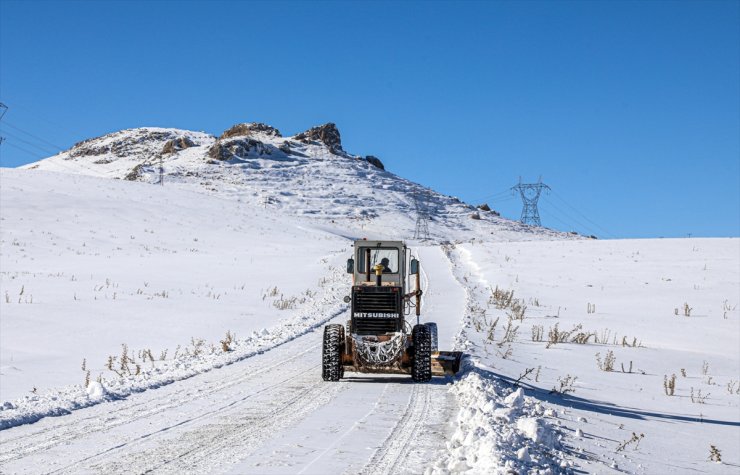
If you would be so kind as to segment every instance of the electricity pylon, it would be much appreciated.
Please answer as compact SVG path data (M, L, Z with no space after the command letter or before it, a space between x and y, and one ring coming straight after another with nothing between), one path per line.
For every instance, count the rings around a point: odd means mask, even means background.
M429 240L430 238L428 227L428 222L430 218L430 215L424 194L417 191L414 194L414 204L417 217L415 230L413 238L421 240Z
M550 187L542 183L540 177L539 183L529 184L523 184L520 176L520 181L516 186L512 187L512 191L520 193L523 203L523 208L520 220L523 224L541 226L541 222L537 205L538 201L543 189L550 190Z

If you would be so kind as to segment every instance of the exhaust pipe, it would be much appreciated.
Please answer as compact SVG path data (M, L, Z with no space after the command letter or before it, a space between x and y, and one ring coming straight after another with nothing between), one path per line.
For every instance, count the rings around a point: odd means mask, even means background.
M376 275L376 286L379 286L378 287L382 285L382 275L384 267L382 264L377 264L374 268Z

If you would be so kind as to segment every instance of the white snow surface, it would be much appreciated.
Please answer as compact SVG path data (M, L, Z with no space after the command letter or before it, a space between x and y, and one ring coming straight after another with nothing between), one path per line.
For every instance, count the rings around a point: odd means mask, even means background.
M207 134L174 129L144 128L112 133L20 170L0 169L0 471L4 473L205 473L687 473L738 473L740 452L740 239L619 240L597 241L515 223L484 212L474 221L470 206L379 169L361 158L317 142L307 144L261 131L223 141L253 140L248 151L224 161L214 160L206 152L218 139ZM350 282L343 270L354 238L406 239L422 264L423 320L438 323L441 349L464 350L468 356L460 375L415 385L405 376L348 374L340 383L323 382L320 377L321 333L325 322L344 323ZM429 192L431 241L414 241L413 193ZM157 186L159 155L166 141L185 137L196 146L164 155L165 186ZM721 463L710 459L711 446L721 453Z

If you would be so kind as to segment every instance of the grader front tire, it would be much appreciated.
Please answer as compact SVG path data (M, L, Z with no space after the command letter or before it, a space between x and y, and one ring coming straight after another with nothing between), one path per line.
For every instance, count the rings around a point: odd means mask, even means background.
M431 366L431 334L428 327L424 325L415 325L412 331L412 342L414 350L412 364L412 380L415 382L426 382L430 381L432 377Z
M324 381L338 381L343 375L343 369L341 363L341 354L344 341L344 329L342 325L334 324L325 326L323 338L322 359L322 377Z
M438 332L437 323L430 322L425 324L429 330L431 338L431 352L433 353L439 351L438 346Z

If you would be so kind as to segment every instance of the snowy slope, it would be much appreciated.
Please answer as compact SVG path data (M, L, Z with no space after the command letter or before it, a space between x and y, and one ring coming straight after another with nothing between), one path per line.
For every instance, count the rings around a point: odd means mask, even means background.
M217 346L228 330L243 338L311 308L328 295L337 298L329 280L349 247L346 240L324 232L297 227L259 210L187 191L79 176L2 170L2 285L1 322L2 400L13 400L34 390L83 382L86 374L80 368L84 358L94 380L102 372L109 356L120 356L125 343L133 354L150 349L156 360L166 350L170 360L180 344L184 348L195 338ZM316 314L301 324L326 319L326 315Z
M475 366L455 389L464 405L453 441L476 434L471 442L452 447L438 463L443 468L462 463L480 472L507 465L546 469L554 452L565 455L567 469L573 463L589 472L668 473L737 473L740 459L740 239L657 239L647 240L505 243L478 242L445 248L460 284L467 289L468 307L460 345L473 355ZM516 380L530 400L513 403L505 397ZM520 431L490 427L495 421L512 423ZM723 464L710 461L711 446L718 448ZM492 437L481 437L481 432L493 431Z
M265 124L247 123L234 125L218 138L202 133L175 129L145 128L125 130L82 142L69 150L24 168L154 183L159 182L159 165L161 160L165 183L220 196L261 207L284 215L309 217L314 226L319 221L341 225L360 233L367 230L384 237L407 238L413 235L416 221L414 197L420 194L432 217L429 227L432 236L440 240L449 239L450 235L472 237L490 233L504 240L538 239L563 235L543 228L536 229L498 217L489 212L479 212L480 220L470 219L476 208L454 198L437 193L383 169L380 161L374 157L360 157L342 150L338 129L332 124L323 125L292 137L282 137L279 131ZM188 143L192 146L181 148L167 142ZM398 218L388 222L388 214Z
M740 245L739 239L598 241L520 225L480 211L480 220L471 219L474 208L380 169L378 160L345 153L335 127L323 126L289 138L262 124L239 124L217 138L203 133L157 128L132 129L83 142L64 153L19 170L0 169L0 469L5 473L229 472L234 473L664 473L669 472L734 473L740 464ZM471 354L459 379L436 378L430 385L410 385L407 378L352 375L336 385L322 382L319 373L321 329L325 322L344 323L349 282L342 270L354 237L406 238L422 263L423 320L439 323L441 347ZM432 211L431 242L409 240L414 231L413 195L425 190ZM709 460L710 444L721 452L722 465ZM156 186L160 156L164 165L165 186ZM615 359L613 371L602 371L610 351ZM676 373L673 396L663 385ZM547 344L557 328L563 341Z

